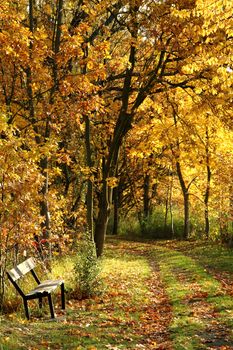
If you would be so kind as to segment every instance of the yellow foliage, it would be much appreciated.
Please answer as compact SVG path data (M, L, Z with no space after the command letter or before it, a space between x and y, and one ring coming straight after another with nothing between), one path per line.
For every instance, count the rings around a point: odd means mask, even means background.
M108 177L106 180L108 186L113 188L118 186L118 179L115 177Z

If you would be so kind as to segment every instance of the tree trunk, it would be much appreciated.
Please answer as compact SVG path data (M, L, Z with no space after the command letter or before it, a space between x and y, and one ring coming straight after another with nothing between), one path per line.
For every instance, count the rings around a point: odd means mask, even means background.
M113 190L113 197L114 211L113 228L112 234L115 235L119 234L118 233L119 217L119 188L117 187L116 186Z
M96 253L97 257L100 257L102 255L106 234L108 222L109 217L108 216L106 208L101 208L101 209L98 215L96 222L95 230L95 234L94 238L96 249Z
M93 183L91 179L92 178L89 178L87 184L87 193L86 197L87 207L87 226L89 235L91 240L93 240ZM91 147L90 142L90 121L88 116L85 116L85 136L86 156L86 162L89 169L92 167Z
M230 183L229 190L229 210L230 220L230 224L229 222L230 227L229 229L231 233L230 238L229 245L232 249L233 247L233 219L232 221L233 215L233 185L231 184Z
M205 235L207 239L209 236L210 227L209 220L209 200L210 188L211 172L210 167L207 162L207 168L206 166L207 172L207 179L205 195L204 204L205 202Z
M49 172L48 161L48 157L44 157L41 161L40 164L42 175L45 177L44 184L41 191L43 196L43 198L41 202L41 215L45 218L43 224L42 222L43 232L43 238L47 240L50 236L50 220L49 205L48 201L49 181ZM47 120L45 132L45 139L49 139L50 135L50 128L49 121Z
M104 243L110 212L110 207L112 200L112 189L108 187L106 181L108 177L116 176L119 152L122 142L125 136L131 128L135 110L142 103L145 98L144 94L142 99L140 99L140 103L136 102L132 108L130 113L128 113L129 101L131 92L130 91L131 83L136 61L136 48L133 42L130 47L129 58L129 65L126 71L122 90L121 107L114 130L114 134L109 149L108 158L107 156L106 164L103 164L103 184L101 194L101 199L99 203L99 213L96 221L95 234L96 251L98 257L102 255ZM134 17L133 28L131 32L132 39L136 39L137 37L138 28L137 19ZM135 14L138 7L134 7Z
M176 162L176 167L178 176L182 191L183 195L184 203L184 226L183 237L184 239L188 239L190 232L190 227L189 208L189 190L188 186L185 185L185 181L184 181L180 165L179 161Z
M167 221L168 217L169 201L169 194L170 190L168 186L167 193L167 194L165 202L165 209L164 224L164 234L166 237L167 233Z
M149 215L149 209L150 199L149 195L150 181L150 175L148 174L146 174L145 178L144 176L143 193L143 215L144 219L147 219Z
M189 194L188 192L184 194L184 234L183 232L184 237L182 238L187 239L189 238L190 230L190 223L189 206Z
M204 199L205 209L205 235L207 239L209 236L210 227L209 220L209 205L210 187L211 175L210 162L209 143L209 137L208 122L209 116L207 113L206 118L206 123L207 121L206 128L205 136L206 142L205 147L206 167L207 176L206 181L206 187Z
M43 198L40 204L40 211L41 215L45 218L42 224L42 235L44 239L49 239L50 223L50 217L49 213L47 197L48 191L48 158L44 157L40 162L41 172L45 179L41 192L43 196ZM29 115L36 135L35 139L38 145L40 145L42 141L41 139L40 132L37 126L36 121L33 90L32 89L32 77L31 70L30 66L26 69L27 83L27 91L29 103ZM29 0L29 27L31 32L34 33L34 4L33 0ZM49 125L47 121L45 131L45 137L49 138ZM30 41L29 50L30 56L31 61L32 59L32 55L33 43L34 42ZM42 250L40 246L39 252L42 258ZM40 239L37 237L34 238L40 242Z
M172 200L173 184L173 175L172 173L171 178L170 188L169 203L170 218L171 220L171 235L173 239L174 236L174 222L173 215L172 204Z
M5 285L4 284L4 269L2 261L3 261L2 252L2 245L0 245L0 262L1 260L0 269L0 312L2 312L2 308L4 300ZM0 241L2 244L2 231L0 227Z
M96 252L98 258L102 255L107 229L108 222L110 214L110 207L112 196L112 189L107 186L107 183L105 179L103 181L103 187L99 204L99 210L98 215L96 220L95 231L94 239L96 247Z

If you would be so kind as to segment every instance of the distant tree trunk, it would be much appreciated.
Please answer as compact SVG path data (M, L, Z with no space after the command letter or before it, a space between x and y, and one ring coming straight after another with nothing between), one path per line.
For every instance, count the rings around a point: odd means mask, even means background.
M209 216L209 202L210 188L211 172L210 167L208 164L206 168L207 170L207 179L205 195L204 201L205 205L205 235L207 239L209 236L210 229Z
M89 235L91 240L93 240L93 189L93 183L91 179L89 177L87 184L87 193L86 197L87 207L87 226ZM88 167L91 168L93 164L92 163L91 151L90 136L90 121L88 116L85 116L85 135L86 155L86 162Z
M221 190L219 201L219 230L220 234L221 242L226 243L227 243L228 239L228 230L226 220L226 211L225 204L226 206L225 199L225 188L222 192Z
M112 233L113 235L117 235L118 234L119 216L119 188L118 186L113 189L113 198L114 212L113 225L113 229Z
M189 198L189 194L188 192L184 194L184 239L188 239L190 234L190 220L189 205L190 207Z
M233 209L233 193L232 191L233 187L231 183L229 186L229 191L227 195L230 197L226 197L226 190L225 188L221 191L219 203L219 228L221 241L225 244L226 244L230 247L233 247L233 234L232 229L233 229L232 225ZM225 199L229 198L229 200L228 201Z
M4 267L2 253L2 248L0 245L0 262L1 260L0 269L0 312L2 312L2 308L4 300L5 289L4 278ZM0 242L2 242L2 232L0 228Z
M47 197L48 197L49 185L49 178L48 157L44 157L41 161L40 163L41 171L45 179L44 182L41 192L43 196L43 198L41 202L41 214L43 218L44 216L44 222L42 223L43 233L43 238L47 240L50 236L50 220L49 205ZM50 136L50 130L49 121L47 120L46 128L45 133L45 137L47 140Z
M169 180L165 205L165 209L164 226L164 233L169 236L172 237L174 236L174 224L173 220L172 203L172 199L173 181L173 175L171 172L171 180ZM170 214L171 226L171 234L170 236L170 232L168 232L168 226L167 222L169 213ZM170 169L169 170L170 172Z
M178 176L182 191L184 200L184 226L183 237L184 239L188 239L190 232L190 226L189 207L189 186L186 186L182 173L180 164L177 160L176 165L176 167Z
M167 226L168 228L167 222L168 218L169 202L169 196L170 188L169 190L170 185L169 183L169 186L167 190L167 193L165 203L165 209L164 224L164 232L165 236L167 232Z
M174 222L173 215L172 200L173 184L173 173L171 176L170 190L169 203L170 218L171 220L171 233L173 239L174 236Z
M176 144L176 148L175 152L172 150L176 160L176 169L178 177L182 191L184 202L184 222L183 239L188 239L190 234L190 220L189 205L190 207L189 198L189 189L192 183L195 179L195 178L192 179L188 185L186 185L181 168L179 156L180 152L180 146L179 139L177 136ZM173 113L174 123L177 130L177 135L179 135L178 131L177 122L177 113L174 106L172 105L173 109Z
M231 184L230 183L229 190L229 206L230 222L230 232L231 232L229 244L230 247L233 247L233 218L232 220L233 216L233 185Z
M143 191L143 215L144 219L147 219L149 215L150 201L149 191L150 189L150 175L148 174L146 174L145 178L144 176Z
M206 171L207 175L206 182L206 187L204 199L205 209L205 234L206 238L209 238L210 227L209 218L209 204L210 188L211 174L210 163L209 144L209 140L208 121L208 113L206 117L207 118L206 135L205 153L206 159Z

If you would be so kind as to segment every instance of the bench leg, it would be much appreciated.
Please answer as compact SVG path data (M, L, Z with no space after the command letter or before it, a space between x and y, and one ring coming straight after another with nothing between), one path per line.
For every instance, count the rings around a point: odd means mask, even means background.
M64 283L62 283L61 286L61 303L62 305L61 307L64 311L65 309L65 292Z
M25 312L26 317L29 321L29 313L27 299L23 299Z
M52 298L50 293L48 296L48 299L49 305L51 316L51 318L55 318L54 312Z
M42 306L42 298L39 298L39 307L41 310Z

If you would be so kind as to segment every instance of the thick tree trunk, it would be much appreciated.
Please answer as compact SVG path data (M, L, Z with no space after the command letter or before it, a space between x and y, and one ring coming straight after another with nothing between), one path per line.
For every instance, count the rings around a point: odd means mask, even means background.
M96 253L98 258L99 257L102 255L103 251L104 244L106 235L107 228L109 216L108 215L108 211L105 209L107 208L101 208L96 221L95 231L95 235L94 239L96 248Z
M121 107L115 127L113 137L109 149L109 151L106 163L103 167L103 185L101 193L101 199L99 205L99 213L96 221L95 234L96 251L98 257L102 255L104 243L110 212L110 207L112 200L112 189L107 186L106 178L116 176L119 151L123 140L125 136L131 128L131 124L134 116L135 111L143 101L145 99L144 92L137 102L136 100L130 112L128 112L129 102L131 91L130 91L132 79L136 61L136 48L133 42L130 47L129 58L129 65L126 71L122 90ZM132 39L137 39L138 25L136 15L138 7L134 5L134 14L132 14L134 20L130 27L132 27L131 32Z
M108 222L110 214L110 206L112 198L112 189L107 186L107 182L104 179L100 202L99 203L99 210L95 226L95 232L94 239L96 247L96 252L98 258L102 255L107 229Z

